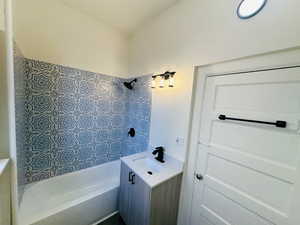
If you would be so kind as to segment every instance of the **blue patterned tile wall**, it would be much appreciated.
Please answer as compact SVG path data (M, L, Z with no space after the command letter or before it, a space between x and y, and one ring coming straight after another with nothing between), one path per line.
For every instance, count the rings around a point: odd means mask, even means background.
M148 89L150 86L151 76L138 77L138 81L134 87L134 91L129 91L128 94L127 109L128 111L126 115L127 127L127 131L131 128L135 128L136 132L136 136L133 138L127 138L125 143L126 149L123 155L131 155L129 154L140 152L140 149L147 149L149 141L149 133L151 114L151 109L152 97L151 90ZM145 90L149 90L150 91L145 91Z
M25 148L27 129L28 125L26 115L26 107L25 100L26 102L25 93L26 88L25 84L27 71L26 61L24 58L22 53L16 44L14 42L14 58L15 86L16 118L16 135L17 141L16 139L17 147L17 162L18 184L19 204L23 195L26 182L24 170L25 166Z
M29 183L101 164L118 159L122 156L146 150L148 146L151 108L151 91L149 87L150 76L139 78L134 90L128 90L123 86L124 79L114 77L28 59L25 59L27 69L23 79L16 76L16 85L23 91L20 95L21 100L16 102L17 111L21 108L24 116L19 118L17 130L19 138L20 157L24 157L24 163L20 165L25 183ZM127 135L129 127L134 127L138 133L133 139Z

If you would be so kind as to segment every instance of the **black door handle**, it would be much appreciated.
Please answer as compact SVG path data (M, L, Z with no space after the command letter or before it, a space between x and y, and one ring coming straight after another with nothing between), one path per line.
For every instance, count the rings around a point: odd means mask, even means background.
M132 177L131 184L135 184L135 174L133 174Z
M132 172L129 172L129 178L128 179L130 183L131 181L131 184L135 184L135 179L134 181L135 176L134 172L130 171Z
M132 171L130 172L129 173L128 181L131 182L132 182L132 178L133 172Z

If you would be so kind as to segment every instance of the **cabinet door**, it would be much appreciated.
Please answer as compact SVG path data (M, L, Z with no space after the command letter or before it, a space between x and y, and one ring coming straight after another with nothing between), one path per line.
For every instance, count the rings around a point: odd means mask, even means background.
M127 225L149 225L150 213L150 197L151 189L144 183L142 179L135 174L126 164L122 163L121 166L120 190L119 199L119 211L122 218Z
M127 225L149 225L150 213L150 196L151 190L148 186L141 178L136 175L133 175L133 183L131 188L132 193L131 198L131 213L130 224Z
M127 165L122 162L121 167L120 185L119 202L119 211L122 218L127 225L130 225L131 211L131 188L132 184L129 181L129 176L131 172L131 171Z

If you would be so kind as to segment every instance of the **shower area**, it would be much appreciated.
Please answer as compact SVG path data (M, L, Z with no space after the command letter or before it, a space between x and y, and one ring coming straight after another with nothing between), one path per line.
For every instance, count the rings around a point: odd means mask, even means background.
M150 84L151 76L142 76L130 79L125 79L31 59L24 57L16 42L14 42L14 65L16 128L17 146L17 164L19 209L18 218L21 225L47 225L60 224L85 225L92 224L116 212L120 174L120 157L129 155L148 150L152 98Z

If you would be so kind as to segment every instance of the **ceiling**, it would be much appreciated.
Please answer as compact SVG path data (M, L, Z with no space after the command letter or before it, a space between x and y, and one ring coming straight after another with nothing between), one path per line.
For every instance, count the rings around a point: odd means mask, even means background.
M180 0L60 0L65 4L84 13L89 15L94 18L115 27L128 34L133 32L140 26L148 20L157 15Z

